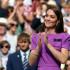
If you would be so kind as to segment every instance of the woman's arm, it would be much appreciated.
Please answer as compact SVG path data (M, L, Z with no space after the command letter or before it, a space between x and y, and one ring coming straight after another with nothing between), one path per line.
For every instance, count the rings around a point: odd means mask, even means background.
M41 38L39 38L37 46L35 49L31 51L29 59L29 64L32 65L36 63L39 56L40 50L42 45L41 40ZM32 42L34 45L33 41Z
M51 44L47 42L47 40L46 35L44 39L44 40L47 47L56 59L60 61L61 63L65 63L68 57L68 49L62 48L61 47L61 51L56 50Z
M61 49L61 52L55 49L52 45L48 43L47 46L50 51L56 59L60 61L61 63L65 63L68 57L68 50L64 48Z
M40 49L37 47L36 49L31 51L29 59L29 63L31 66L36 63L39 56Z

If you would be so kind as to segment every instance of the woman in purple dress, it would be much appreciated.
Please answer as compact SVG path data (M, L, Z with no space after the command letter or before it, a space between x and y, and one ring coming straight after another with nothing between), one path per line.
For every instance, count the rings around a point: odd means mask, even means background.
M29 60L30 65L32 65L36 63L37 61L38 63L38 70L60 70L60 65L61 63L65 63L68 57L68 47L69 47L68 43L68 39L69 35L66 33L64 33L63 20L63 18L61 12L60 13L59 9L54 8L54 9L50 7L49 7L46 13L45 18L45 24L44 22L45 26L45 31L37 34L36 33L32 35L31 42L31 51L30 55Z

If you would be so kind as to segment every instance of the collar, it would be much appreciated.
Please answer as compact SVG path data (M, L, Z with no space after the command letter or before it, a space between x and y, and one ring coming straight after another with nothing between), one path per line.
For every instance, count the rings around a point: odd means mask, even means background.
M24 51L20 50L20 53L22 57L24 53L26 53L26 55L29 55L30 51L31 50L28 50L25 52Z

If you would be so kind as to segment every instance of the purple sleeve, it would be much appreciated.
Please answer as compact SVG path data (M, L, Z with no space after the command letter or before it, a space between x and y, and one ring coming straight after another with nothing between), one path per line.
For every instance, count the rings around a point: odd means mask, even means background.
M35 49L37 45L38 39L38 38L37 34L33 34L31 38L31 50Z
M69 46L68 47L70 52L70 35L67 40L67 42Z
M62 41L62 48L65 48L69 50L69 35L68 34L64 34L66 35L62 36L63 40Z

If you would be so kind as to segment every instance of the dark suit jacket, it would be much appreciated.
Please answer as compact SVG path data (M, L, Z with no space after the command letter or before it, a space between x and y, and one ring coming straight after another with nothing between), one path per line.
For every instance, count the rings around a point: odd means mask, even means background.
M7 64L7 70L24 70L23 67L22 61L21 58L20 51L19 51L15 53L10 55L9 56ZM26 70L31 70L31 66L30 65L26 66L29 68ZM32 70L33 70L33 69L32 68Z

